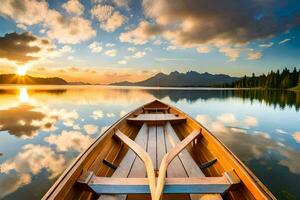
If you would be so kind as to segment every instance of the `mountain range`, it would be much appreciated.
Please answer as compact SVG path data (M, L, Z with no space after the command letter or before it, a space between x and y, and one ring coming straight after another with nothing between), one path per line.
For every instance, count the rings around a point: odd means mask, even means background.
M130 82L126 81L113 83L109 85L124 86L135 86L158 87L201 87L220 86L224 84L230 84L240 79L241 78L233 77L223 74L211 74L206 72L204 73L199 73L195 71L190 71L185 73L181 73L177 71L174 71L169 74L159 73L145 80L137 82ZM56 77L43 78L39 77L34 77L27 75L23 76L19 76L14 74L2 74L0 77L0 84L30 84L39 85L37 84L46 85L87 85L90 83L76 82L68 82L62 78Z
M4 74L0 75L0 84L22 84L27 85L25 84L36 85L65 85L69 84L68 82L61 78L55 77L46 78L34 77L27 75L23 76L19 76L14 74Z
M228 75L222 74L211 74L206 72L204 73L199 73L195 71L190 71L185 73L181 73L177 71L174 71L169 74L159 73L145 80L137 82L130 82L126 81L122 82L118 82L110 84L111 85L122 86L137 86L160 87L203 87L220 86L224 84L230 84L240 79L240 78L236 77L232 77Z

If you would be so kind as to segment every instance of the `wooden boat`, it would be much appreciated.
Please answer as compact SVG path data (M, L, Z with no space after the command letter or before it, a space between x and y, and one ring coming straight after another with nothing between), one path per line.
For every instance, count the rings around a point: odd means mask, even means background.
M72 163L44 196L43 199L154 199L271 199L276 199L273 195L237 157L204 127L186 114L179 110L160 101L156 100L132 111L114 124L102 135Z

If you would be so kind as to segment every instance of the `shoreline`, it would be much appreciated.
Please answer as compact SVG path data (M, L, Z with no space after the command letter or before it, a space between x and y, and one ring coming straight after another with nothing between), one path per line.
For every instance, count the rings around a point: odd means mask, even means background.
M102 85L94 84L96 85L91 84L87 85L84 84L80 85L67 84L63 85L54 85L46 84L42 85L38 84L31 84L33 85L27 84L0 84L0 89L9 88L25 88L23 87L30 88L68 88L95 87L116 88L122 88L131 89L129 88L138 89L155 89L166 90L170 89L177 90L270 90L283 91L287 91L300 92L300 86L295 87L286 89L272 88L263 88L259 87L253 88L238 88L218 87L171 87L173 86L163 87L143 86L128 86L108 85Z

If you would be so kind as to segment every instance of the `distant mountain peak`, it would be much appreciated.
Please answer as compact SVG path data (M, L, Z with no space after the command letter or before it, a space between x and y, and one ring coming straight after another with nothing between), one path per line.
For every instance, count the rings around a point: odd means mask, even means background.
M138 86L163 87L207 87L220 85L225 84L229 84L236 81L240 79L241 78L231 77L229 75L217 74L211 74L207 72L201 73L200 73L196 71L189 71L185 73L181 73L176 70L172 72L167 75L161 72L143 81L135 82L136 83L128 82L122 82L110 84L113 85Z
M172 72L168 75L177 75L181 73L179 72L176 70Z
M160 72L155 75L156 76L167 76L167 75L161 72Z

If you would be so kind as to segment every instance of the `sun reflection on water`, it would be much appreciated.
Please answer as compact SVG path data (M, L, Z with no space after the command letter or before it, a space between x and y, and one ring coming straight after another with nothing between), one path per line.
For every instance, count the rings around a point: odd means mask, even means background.
M19 89L19 100L24 103L25 103L29 102L29 98L28 91L26 87L23 87Z

